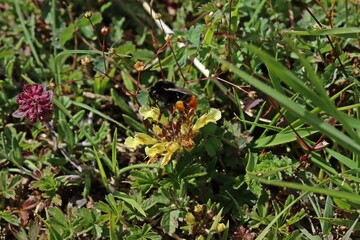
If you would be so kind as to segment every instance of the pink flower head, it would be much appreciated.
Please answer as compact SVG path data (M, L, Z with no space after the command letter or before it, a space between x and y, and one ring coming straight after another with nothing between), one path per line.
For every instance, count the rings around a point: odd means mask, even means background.
M53 115L53 106L52 102L53 92L51 91L45 91L47 86L43 85L34 84L32 85L26 84L24 87L23 92L18 95L17 100L17 104L22 106L11 115L16 118L21 118L25 117L31 124L37 122L35 121L39 118L42 123L46 122L46 117Z

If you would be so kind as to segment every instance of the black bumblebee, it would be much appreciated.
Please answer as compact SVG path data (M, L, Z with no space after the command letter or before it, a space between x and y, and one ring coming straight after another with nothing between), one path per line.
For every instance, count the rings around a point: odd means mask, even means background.
M171 108L175 106L178 111L183 111L192 109L196 109L197 105L197 100L195 95L189 90L177 87L173 82L167 81L158 81L151 87L149 95L156 103L161 102L163 103L163 108Z

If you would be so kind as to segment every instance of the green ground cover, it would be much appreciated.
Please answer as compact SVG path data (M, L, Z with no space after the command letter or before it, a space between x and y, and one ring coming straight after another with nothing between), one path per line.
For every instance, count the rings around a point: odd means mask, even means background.
M359 239L360 168L359 59L360 55L359 0L331 1L214 0L112 1L57 1L3 0L0 6L0 239L251 239Z

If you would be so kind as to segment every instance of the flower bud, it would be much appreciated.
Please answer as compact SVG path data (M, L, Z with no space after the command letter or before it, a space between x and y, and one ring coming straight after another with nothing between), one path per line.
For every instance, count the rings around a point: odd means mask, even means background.
M143 62L139 61L138 61L134 64L134 68L139 72L143 71L145 67Z
M90 19L92 16L92 12L91 11L87 11L88 12L85 12L84 16L86 17L84 18Z
M109 27L105 26L104 25L101 29L101 34L105 36L109 33L110 29Z

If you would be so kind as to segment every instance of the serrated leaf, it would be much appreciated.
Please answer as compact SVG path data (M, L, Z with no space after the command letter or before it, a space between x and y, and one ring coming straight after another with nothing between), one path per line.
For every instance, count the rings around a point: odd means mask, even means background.
M151 171L147 169L145 169L141 171L135 171L131 172L131 176L137 180L132 184L133 189L134 188L140 188L145 194L149 192L154 186L157 182L157 176Z
M146 62L152 59L153 58L155 53L149 50L145 49L138 49L132 54L134 58L134 60L140 60Z
M4 210L6 211L0 211L0 219L2 219L9 223L13 225L18 226L20 225L20 219L14 215L13 215L8 211Z
M213 2L209 2L209 3L202 4L198 9L198 12L201 13L207 13L217 11L218 9L214 3Z
M161 219L161 223L160 223L163 230L166 234L171 235L175 232L178 227L178 220L180 212L180 210L173 210L175 211L165 212L162 218Z
M47 221L51 221L54 224L63 228L67 228L68 226L67 219L65 217L63 212L58 208L54 207L51 207L48 210L48 214L53 218L49 218L51 219Z
M201 40L201 36L205 30L205 25L203 24L199 24L195 26L191 26L189 30L183 33L185 38L186 39L193 45L191 46L198 47L200 44Z
M214 136L209 136L206 140L204 144L206 150L208 155L211 157L217 156L216 155L217 152L221 151L222 147L222 143L220 139L218 137Z
M136 49L136 46L131 42L125 42L127 43L123 44L118 47L114 49L116 54L121 55L126 55L134 53Z
M59 42L61 46L64 46L65 45L67 41L71 40L73 37L73 32L74 34L75 25L73 24L71 24L60 33L62 34L59 34Z
M120 199L129 204L133 207L140 213L145 217L146 217L146 214L139 203L137 202L132 198L126 194L121 192L115 192L114 195L114 197L116 197Z

